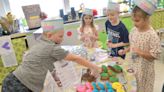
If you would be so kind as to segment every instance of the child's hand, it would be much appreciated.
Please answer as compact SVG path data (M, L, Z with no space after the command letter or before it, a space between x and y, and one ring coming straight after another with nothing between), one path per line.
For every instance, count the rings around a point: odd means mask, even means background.
M117 44L109 43L108 41L107 46L110 48L116 48L117 46Z
M121 55L121 56L126 54L125 50L122 49L118 51L118 54Z
M143 51L139 48L134 47L133 46L132 51L138 55L140 55L142 52Z
M81 35L81 40L84 41L86 37L85 35Z
M94 35L91 35L91 39L96 40L98 38Z
M95 76L96 78L100 76L100 74L102 71L102 69L100 68L96 69L91 69L91 75Z

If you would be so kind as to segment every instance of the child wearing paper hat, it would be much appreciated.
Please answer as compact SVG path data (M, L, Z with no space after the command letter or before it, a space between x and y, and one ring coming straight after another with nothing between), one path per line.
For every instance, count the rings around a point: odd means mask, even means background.
M109 1L107 8L107 16L108 20L105 22L106 32L108 36L108 40L107 45L110 51L109 50L109 54L112 58L112 60L116 61L117 59L117 57L122 57L120 58L125 59L125 55L119 55L118 52L119 50L123 50L125 46L127 46L129 43L128 35L129 35L127 28L125 26L119 18L120 7L118 3L110 2Z
M157 0L134 0L134 4L137 6L149 15L152 15L153 13L157 8Z
M22 64L13 72L8 75L4 80L2 86L2 92L41 92L41 91L43 88L43 84L48 70L52 71L54 67L53 63L57 61L61 61L63 59L67 61L72 61L82 65L88 67L93 70L93 73L96 74L99 72L100 72L101 68L100 68L94 64L91 63L85 59L81 57L70 53L61 48L60 43L61 43L63 39L64 31L63 20L59 19L53 19L49 20L44 20L42 23L43 30L43 34L39 40L24 56L24 58Z
M93 15L93 10L91 9L85 8L84 12L83 13L83 14L88 15L94 16Z
M136 4L132 12L132 18L135 27L132 30L129 37L130 43L130 48L129 48L123 51L126 52L129 50L130 50L131 60L131 69L133 69L137 84L137 92L153 92L155 76L154 63L155 59L158 59L160 56L160 51L161 53L160 46L160 40L155 31L151 26L150 23L149 18L150 20L150 15L152 15L155 10L155 8L154 10L156 4L152 4L153 0L141 0L142 2L141 2L138 0L134 0L134 4ZM145 3L142 3L143 1Z
M83 45L90 48L94 47L97 47L97 42L96 41L98 40L98 36L97 27L94 23L93 11L90 9L85 9L85 10L82 17L82 25L80 25L79 29L78 27L79 35L79 39L85 44Z
M112 2L108 2L108 4L107 9L113 11L120 12L120 5L118 3Z

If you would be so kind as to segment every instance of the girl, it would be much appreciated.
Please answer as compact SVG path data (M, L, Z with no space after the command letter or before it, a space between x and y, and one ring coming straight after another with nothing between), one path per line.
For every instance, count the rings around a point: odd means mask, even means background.
M150 25L149 19L151 14L152 14L155 9L153 7L156 5L152 3L154 2L153 1L151 2L144 0L140 1L142 2L135 0L137 1L134 1L136 5L132 13L132 19L134 23L135 27L132 30L129 37L130 41L130 48L123 51L119 51L119 54L124 54L129 50L130 50L132 58L131 67L135 75L137 83L137 92L153 92L155 75L154 66L154 60L158 58L160 55L160 42L159 38L154 30ZM144 5L141 3L145 3L146 6L148 5L150 7L141 6ZM150 10L152 11L149 11Z
M84 41L84 46L91 48L93 47L97 47L97 43L96 42L98 39L98 33L94 24L93 19L92 10L85 10L85 11L82 17L82 24L79 31L81 32L79 32L80 36L80 39L83 43Z

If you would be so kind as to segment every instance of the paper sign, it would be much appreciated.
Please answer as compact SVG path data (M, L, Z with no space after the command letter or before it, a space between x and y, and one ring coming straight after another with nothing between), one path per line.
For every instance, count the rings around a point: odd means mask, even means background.
M37 4L34 5L22 6L23 11L26 19L27 21L28 27L31 29L36 28L41 26L41 20L40 16L41 10L39 5Z
M58 87L57 84L54 79L50 71L48 71L45 79L43 91L41 92L62 92L61 88Z
M60 78L60 80L62 84L62 88L65 89L73 87L75 84L80 82L80 80L78 79L80 79L76 71L75 67L73 63L69 61L61 60L63 61L58 61L54 63L56 70L57 73L59 78Z
M78 37L79 35L77 30L64 30L64 36L63 40L62 45L72 45L70 46L74 45L78 45L83 43L78 39Z
M4 37L0 37L0 53L2 60L4 66L7 67L13 66L17 65L17 62L14 50L13 49L11 42L11 40L10 36L2 36Z
M3 55L1 56L4 67L9 67L13 66L18 65L17 62L16 57L14 52L11 53L6 55Z

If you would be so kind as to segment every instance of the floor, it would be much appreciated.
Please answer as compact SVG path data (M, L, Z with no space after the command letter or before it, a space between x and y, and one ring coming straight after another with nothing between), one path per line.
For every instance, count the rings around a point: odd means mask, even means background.
M154 92L162 92L162 87L164 83L164 71L163 73L164 69L164 59L162 63L162 61L156 61L155 66L155 70L156 74L155 77L155 81Z

